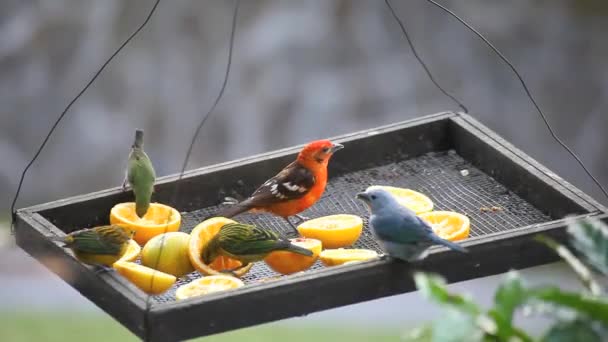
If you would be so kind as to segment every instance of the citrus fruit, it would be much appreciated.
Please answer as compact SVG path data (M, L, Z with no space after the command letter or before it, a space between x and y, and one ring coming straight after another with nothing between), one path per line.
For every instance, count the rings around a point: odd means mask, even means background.
M154 237L146 243L142 251L141 263L145 266L150 267L163 272L171 274L179 278L186 274L195 271L190 262L188 254L190 235L183 232L169 232Z
M113 266L117 271L120 274L136 286L146 293L155 295L163 293L173 286L176 281L176 277L172 275L158 271L148 267L131 262L121 261L117 261Z
M181 300L204 295L212 293L234 289L244 286L244 284L240 279L226 275L215 275L211 276L207 276L193 281L178 288L175 295L177 300Z
M159 203L151 203L147 212L143 218L138 217L135 211L135 204L132 202L118 203L111 209L110 216L110 224L119 224L135 232L133 239L141 245L143 245L153 237L166 232L173 232L179 229L181 222L181 216L179 212L173 208Z
M141 250L141 248L137 242L131 239L132 240L129 240L127 248L125 252L120 258L118 261L134 261L139 257Z
M368 189L380 188L385 190L393 195L397 200L400 204L408 208L418 214L429 212L433 210L434 205L431 199L421 193L410 189L388 186L372 185Z
M307 256L287 251L276 251L269 254L264 260L269 267L275 271L282 274L291 274L308 269L314 264L318 257L318 256L322 249L322 242L316 239L302 238L289 239L296 246L307 248L313 252L313 256Z
M449 211L435 211L418 215L424 220L431 225L432 228L435 233L442 238L447 240L454 241L465 239L469 236L470 228L470 222L469 218L462 214Z
M347 262L354 261L363 261L373 259L379 257L378 253L372 250L366 249L345 249L342 248L338 249L329 249L325 250L320 253L319 257L323 264L327 266L334 266L343 264Z
M324 248L337 248L352 245L358 239L361 234L363 226L363 221L359 216L346 214L338 214L318 218L306 221L301 224L297 227L298 232L306 238L317 239L321 241Z
M208 265L203 262L201 257L203 249L206 245L219 231L222 226L229 223L235 223L235 221L222 217L213 217L198 224L192 231L190 235L190 240L188 250L188 256L193 267L203 275L221 275L220 271L225 270L234 269L242 265L240 261L223 256L218 256L212 263ZM234 275L241 276L248 272L252 265L252 263L246 267L235 270Z

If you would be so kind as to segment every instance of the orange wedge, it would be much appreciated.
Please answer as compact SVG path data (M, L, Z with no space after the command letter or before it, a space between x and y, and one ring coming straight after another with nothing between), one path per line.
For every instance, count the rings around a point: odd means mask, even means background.
M205 248L207 243L219 232L220 228L229 223L235 223L235 221L222 217L213 217L197 225L191 232L188 250L188 256L193 267L203 275L221 275L222 270L234 269L242 265L240 261L223 256L217 257L212 263L208 265L203 262L201 257L203 248ZM248 272L252 265L252 263L246 267L235 270L235 275L241 276Z
M388 186L372 185L368 189L380 188L385 190L393 195L397 200L400 204L408 208L418 214L429 212L433 210L434 205L431 199L421 193L410 189Z
M159 203L151 203L147 212L142 219L135 214L135 206L134 202L117 203L111 210L110 215L110 223L120 225L129 229L135 232L133 239L141 245L143 245L154 236L167 232L171 232L178 231L181 223L181 216L179 212L173 208Z
M172 275L161 272L148 267L131 262L121 261L117 261L113 266L117 271L120 274L136 286L146 293L155 295L163 293L170 289L176 281L176 277Z
M363 227L363 221L359 216L346 214L338 214L318 218L306 221L301 224L297 227L298 232L303 236L307 238L316 239L321 241L324 248L338 248L352 245L360 237Z
M118 261L134 261L139 257L141 250L141 248L137 242L132 239L128 242L127 250L125 252Z
M470 232L470 221L468 217L459 213L448 211L435 211L433 212L425 213L418 216L430 224L433 230L437 235L446 240L455 241L464 239L468 237Z
M319 257L323 264L327 266L333 266L345 264L345 263L355 261L363 261L377 258L379 257L378 253L372 250L366 249L345 249L342 248L338 249L329 249L325 250L320 253Z
M295 245L309 249L313 252L313 256L307 256L287 251L276 251L269 254L264 260L269 267L275 271L282 274L293 274L310 268L316 261L322 249L322 243L320 240L305 238L297 238L289 240Z
M216 275L212 276L209 276L197 279L187 284L180 286L176 291L175 295L177 300L181 300L204 295L212 293L234 289L244 286L244 284L240 279L225 275Z

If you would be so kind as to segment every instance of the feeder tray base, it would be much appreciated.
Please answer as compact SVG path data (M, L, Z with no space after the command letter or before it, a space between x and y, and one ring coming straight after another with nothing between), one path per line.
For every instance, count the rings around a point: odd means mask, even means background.
M313 218L338 213L356 214L364 218L365 229L354 247L381 251L367 228L367 211L363 204L355 199L355 194L374 184L409 188L423 193L433 200L436 210L451 210L467 215L471 220L471 237L463 242L471 253L461 254L434 246L428 258L417 264L417 268L441 273L450 282L465 280L546 263L557 260L552 252L532 241L530 236L542 232L563 241L566 215L607 217L604 207L502 139L468 115L448 112L334 138L347 147L335 155L330 163L330 179L323 198L303 215ZM379 260L345 266L325 267L318 262L306 272L272 279L278 275L263 263L257 263L243 279L247 286L239 289L180 302L175 301L175 288L201 276L196 271L181 279L165 294L153 297L147 333L143 323L146 295L117 274L96 274L48 239L77 229L108 223L110 209L114 204L132 200L131 194L112 189L19 210L16 231L18 244L141 338L146 332L152 341L178 340L216 333L415 290L411 274L411 264ZM201 221L222 207L217 205L227 196L242 198L250 194L260 184L294 159L300 146L191 171L180 180L180 197L176 203L169 203L177 181L177 176L164 177L156 186L155 201L168 204L182 211L182 231L190 232ZM236 217L237 221L255 224L290 236L294 233L284 220L267 214L243 214ZM495 206L495 211L483 210Z

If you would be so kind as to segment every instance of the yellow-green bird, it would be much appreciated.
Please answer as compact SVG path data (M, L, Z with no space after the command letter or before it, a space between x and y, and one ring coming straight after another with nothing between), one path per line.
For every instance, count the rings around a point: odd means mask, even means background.
M78 260L90 265L99 266L111 266L126 252L128 245L133 233L118 225L107 225L75 231L63 237L57 238L54 240L63 243L63 247L71 249Z
M143 149L143 137L144 133L142 129L137 129L135 133L135 138L129 156L126 176L122 186L125 191L127 184L132 188L135 198L136 213L139 217L143 217L148 210L151 202L152 193L154 192L154 184L156 176L155 171L150 159Z
M288 251L307 256L312 256L313 254L311 250L301 247L292 244L288 239L281 237L275 232L251 225L236 223L229 223L221 227L219 231L203 250L201 256L204 263L210 264L220 255L226 256L241 262L243 264L239 268L245 267L252 262L263 260L268 254L274 251ZM223 270L223 272L233 272L234 270Z

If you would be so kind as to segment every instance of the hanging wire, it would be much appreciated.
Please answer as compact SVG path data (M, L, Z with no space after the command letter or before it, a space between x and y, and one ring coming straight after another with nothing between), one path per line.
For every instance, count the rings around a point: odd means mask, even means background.
M457 99L453 95L449 93L442 87L439 84L435 79L427 66L422 59L418 54L410 37L402 21L397 14L391 4L389 0L385 0L385 3L394 18L400 27L402 32L408 43L411 49L414 56L422 67L431 81L445 96L450 98L454 102L462 109L464 113L468 113L468 109L462 102Z
M558 137L550 123L531 93L523 78L512 63L485 37L463 19L449 9L433 0L425 0L428 2L439 8L457 20L478 37L503 61L508 65L520 82L527 96L530 100L555 141L570 154L606 197L608 199L608 192L586 166L579 156Z
M68 104L52 126L42 143L33 157L23 170L19 181L17 189L10 207L11 215L11 233L14 233L15 226L16 212L15 206L18 199L27 173L42 151L60 122L76 101L85 93L113 59L129 44L132 39L136 37L139 33L148 23L155 12L161 0L156 0L145 20L120 46L103 64L95 73L88 83L81 90Z
M177 201L179 190L181 180L185 171L195 143L200 132L210 116L217 106L224 94L228 81L231 68L237 22L240 0L236 0L232 16L232 23L229 41L228 55L228 59L222 84L218 94L209 110L203 116L194 133L191 140L179 174L175 184L175 188L172 195L171 203L174 205ZM151 300L152 296L148 294L146 298L146 302L143 320L144 326L144 341L150 341L149 314L152 304ZM160 256L164 247L164 241L172 214L170 210L163 233L161 236L159 255L156 259L154 269L158 269L158 265L160 261ZM150 288L153 288L156 272L153 272L150 281Z

